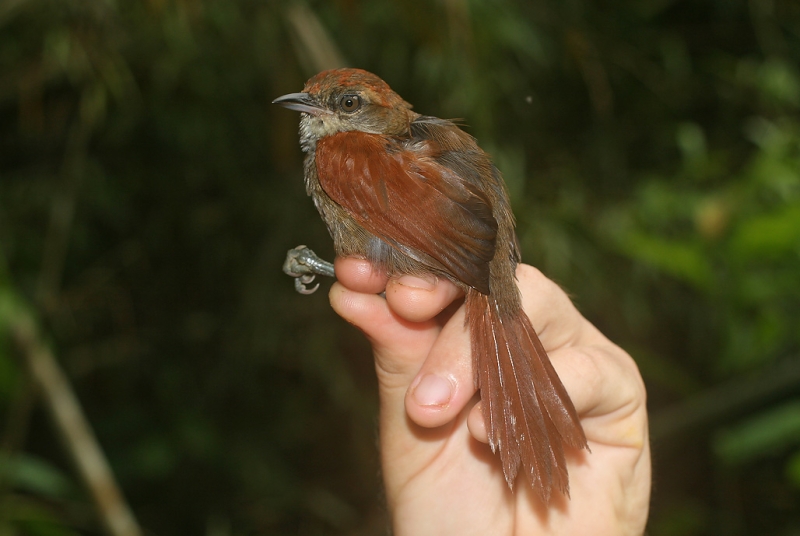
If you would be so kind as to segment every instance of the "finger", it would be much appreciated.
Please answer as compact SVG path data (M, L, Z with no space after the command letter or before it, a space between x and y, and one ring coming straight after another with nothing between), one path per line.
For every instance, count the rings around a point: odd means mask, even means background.
M586 417L604 416L616 411L623 406L634 404L643 406L646 401L645 387L638 368L631 356L612 343L608 342L604 345L571 347L560 349L551 353L551 360L572 399L578 413Z
M553 363L580 417L588 440L592 443L599 443L609 446L627 447L641 449L646 445L648 434L645 388L637 367L629 355L609 342L608 347L571 347L558 350L551 354ZM488 436L480 401L469 412L467 423L471 436L483 443L488 443Z
M331 288L329 295L331 306L337 314L363 331L372 344L380 381L388 380L394 385L401 385L404 392L418 371L423 361L428 354L440 330L439 325L434 321L415 323L409 322L395 314L389 307L385 299L378 295L353 291L337 281Z
M437 315L464 292L451 282L445 279L439 278L431 274L420 276L405 275L389 280L386 286L386 298L392 310L405 319L414 322L420 322L429 320Z
M461 307L453 315L441 330L420 370L406 393L405 406L408 416L419 425L426 427L438 427L455 419L476 392L473 375L469 336L464 323L465 308Z
M367 260L353 257L337 257L334 263L334 267L337 280L350 290L371 294L377 294L383 291L386 287L387 277L385 273L375 269L373 265Z
M489 443L488 433L482 411L482 402L478 402L470 411L467 421L468 428L473 438L482 443L487 444Z
M636 364L628 354L614 344L608 342L603 345L562 348L551 353L551 359L580 416L588 439L602 444L640 448L647 439L646 393L644 384Z

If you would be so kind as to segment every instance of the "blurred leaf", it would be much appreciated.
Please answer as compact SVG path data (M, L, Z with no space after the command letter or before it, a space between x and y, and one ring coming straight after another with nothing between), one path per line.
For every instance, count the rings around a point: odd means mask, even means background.
M678 126L676 137L678 145L686 161L693 164L703 160L706 156L707 152L707 145L705 135L701 127L695 123L684 123Z
M760 66L756 79L760 89L766 98L771 99L781 104L785 103L795 106L800 106L800 75L795 66L776 58L770 58Z
M730 247L733 254L743 261L765 261L774 260L790 253L795 259L800 258L800 202L742 221L737 227L731 239Z
M7 399L13 392L19 377L17 364L12 355L9 340L9 329L13 320L18 316L20 306L8 282L4 280L2 252L0 250L0 399Z
M793 401L764 412L746 421L726 429L718 433L714 441L714 449L717 455L725 464L738 465L755 461L759 457L777 453L789 447L800 444L800 401Z
M23 490L43 496L57 498L63 498L74 492L74 486L68 477L58 469L43 459L24 453L18 453L10 457L4 453L0 453L0 478L12 485L16 489Z
M701 289L708 288L713 278L713 272L710 264L701 245L669 240L656 236L633 232L623 238L622 247L624 252L632 258L654 267L670 275Z
M800 449L789 458L786 467L786 473L787 477L790 482L795 488L800 489Z

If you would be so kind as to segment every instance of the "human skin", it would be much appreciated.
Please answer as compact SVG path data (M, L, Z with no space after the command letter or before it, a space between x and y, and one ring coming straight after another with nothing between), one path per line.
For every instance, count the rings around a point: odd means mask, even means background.
M447 280L406 275L389 281L366 261L354 258L337 258L335 265L337 279L328 295L335 312L364 332L372 345L379 387L382 473L395 536L456 535L642 535L647 519L651 479L645 388L633 358L611 342L578 312L564 291L535 268L520 263L516 272L524 307L579 414L591 452L574 450L569 453L570 498L556 494L549 504L542 503L524 475L517 478L513 492L507 487L498 457L491 452L474 383L469 335L465 328L461 290Z

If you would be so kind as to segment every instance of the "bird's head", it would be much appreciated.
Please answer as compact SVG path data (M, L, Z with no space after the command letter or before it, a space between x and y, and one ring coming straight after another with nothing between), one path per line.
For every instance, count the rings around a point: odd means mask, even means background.
M372 73L358 69L345 68L324 71L309 79L302 92L288 94L275 99L273 103L302 112L300 125L301 143L306 151L313 150L317 141L323 137L346 131L358 131L388 135L402 135L408 132L410 123L417 115L411 111L411 106L392 90L387 83Z

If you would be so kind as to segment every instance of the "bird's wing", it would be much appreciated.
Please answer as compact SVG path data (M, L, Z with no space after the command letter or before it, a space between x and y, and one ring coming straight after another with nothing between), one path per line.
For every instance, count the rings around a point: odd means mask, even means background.
M424 140L406 144L385 136L354 131L327 136L319 141L316 150L316 165L321 187L332 200L347 210L356 221L367 230L402 252L422 262L431 257L440 265L431 267L441 270L485 294L489 294L489 264L494 256L497 223L492 214L490 202L476 186L434 158L439 150L434 141Z

